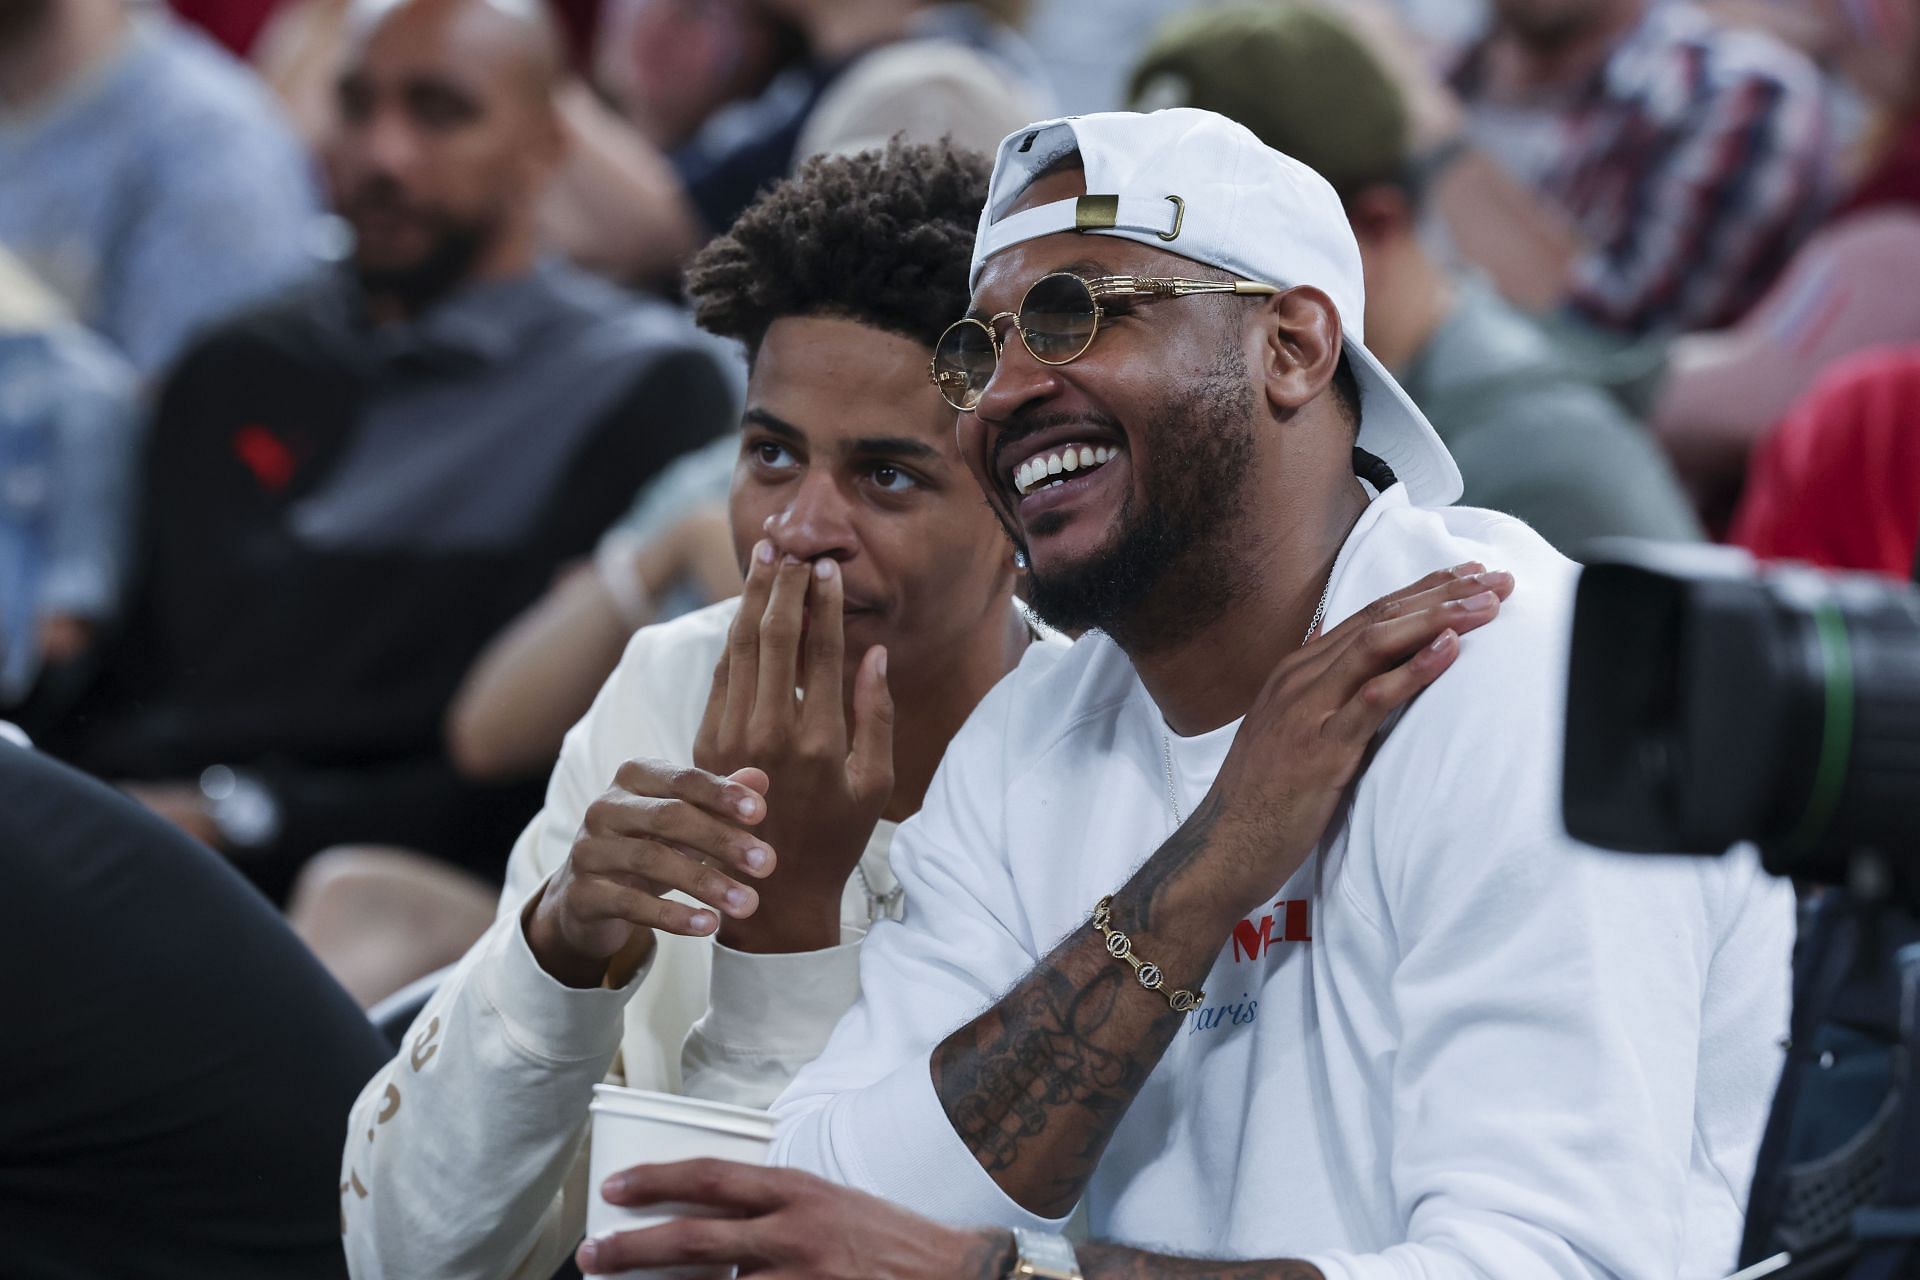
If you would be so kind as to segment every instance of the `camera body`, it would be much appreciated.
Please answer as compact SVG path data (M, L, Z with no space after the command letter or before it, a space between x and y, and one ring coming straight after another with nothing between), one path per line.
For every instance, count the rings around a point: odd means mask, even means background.
M1759 569L1737 550L1614 543L1583 574L1576 598L1568 691L1563 813L1570 834L1589 843L1628 852L1718 854L1745 840L1757 845L1767 870L1806 884L1836 886L1808 901L1796 954L1792 1041L1756 1167L1740 1261L1777 1280L1888 1280L1920 1274L1920 589L1883 578L1828 574L1793 566Z

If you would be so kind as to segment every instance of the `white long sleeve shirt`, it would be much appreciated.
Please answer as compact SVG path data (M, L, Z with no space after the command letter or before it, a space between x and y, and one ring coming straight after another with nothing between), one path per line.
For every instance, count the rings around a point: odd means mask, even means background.
M1792 897L1748 859L1649 858L1601 852L1570 840L1558 812L1573 566L1519 522L1481 510L1412 508L1397 485L1370 503L1333 567L1329 624L1434 569L1472 559L1514 572L1518 587L1494 623L1465 637L1456 664L1393 724L1319 849L1230 939L1202 983L1205 993L1119 1126L1084 1198L1092 1238L1209 1258L1307 1257L1332 1280L1723 1276L1734 1263L1743 1206L1787 1026ZM955 1134L930 1083L929 1056L938 1042L1004 994L1141 864L1174 828L1162 751L1171 750L1181 812L1192 813L1222 763L1238 725L1163 746L1164 721L1121 651L1097 634L1066 651L1036 650L986 698L951 745L921 811L896 834L891 861L908 893L905 922L877 924L861 951L861 998L781 1101L775 1156L947 1221L1049 1227L1004 1196Z
M342 1226L349 1269L358 1280L547 1280L585 1231L589 1104L594 1084L604 1080L764 1108L819 1049L858 991L857 950L873 914L897 887L887 864L895 823L878 823L843 902L843 946L813 953L751 956L700 940L661 934L649 963L617 991L568 989L541 970L524 939L522 913L568 854L589 803L608 790L625 760L646 757L689 763L711 679L738 602L730 601L637 633L586 717L567 736L543 806L512 851L497 920L422 1010L398 1056L365 1087L351 1114L341 1173Z

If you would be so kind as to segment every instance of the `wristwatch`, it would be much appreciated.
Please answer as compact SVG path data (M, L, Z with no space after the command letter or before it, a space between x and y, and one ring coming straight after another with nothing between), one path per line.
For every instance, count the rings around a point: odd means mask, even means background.
M1059 1235L1014 1228L1015 1262L1008 1275L1010 1280L1033 1278L1037 1280L1083 1280L1073 1247L1067 1239Z

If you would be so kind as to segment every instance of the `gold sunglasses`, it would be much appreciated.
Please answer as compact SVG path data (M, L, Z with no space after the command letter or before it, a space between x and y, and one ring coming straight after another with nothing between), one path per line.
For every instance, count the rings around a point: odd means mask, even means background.
M1004 312L983 320L967 317L947 327L936 344L929 375L945 401L959 411L973 411L996 369L1002 351L997 329L1002 320L1011 319L1027 350L1036 360L1049 365L1065 365L1085 353L1093 342L1105 312L1099 300L1109 298L1148 300L1207 294L1266 296L1282 292L1278 286L1243 280L1225 281L1117 276L1087 279L1065 271L1041 276L1025 293L1018 312Z

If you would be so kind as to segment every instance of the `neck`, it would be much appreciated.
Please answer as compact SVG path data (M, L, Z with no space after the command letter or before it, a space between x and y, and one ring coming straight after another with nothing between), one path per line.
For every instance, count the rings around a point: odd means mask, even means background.
M847 57L863 49L899 38L906 32L911 5L902 4L899 0L824 0L805 21L808 48L816 61L829 62Z
M1248 509L1265 513L1293 512L1291 519L1273 525L1265 535L1242 536L1243 555L1227 571L1242 575L1252 587L1216 617L1177 640L1145 650L1128 646L1128 655L1171 730L1183 736L1206 732L1243 716L1279 661L1300 647L1324 591L1339 550L1368 502L1364 488L1349 472L1342 483L1322 488L1320 501L1302 506L1296 493L1272 502L1257 494ZM1169 592L1178 595L1184 574L1168 573Z
M1530 38L1509 26L1496 33L1489 50L1492 56L1489 63L1491 86L1496 93L1516 95L1565 88L1583 81L1603 67L1623 36L1643 19L1648 0L1621 0L1588 26L1555 41Z
M51 97L114 53L130 19L120 0L55 0L32 30L18 33L0 49L0 105L17 111Z
M1445 320L1453 305L1453 286L1445 271L1415 243L1411 241L1399 248L1380 289L1368 288L1369 307L1366 337L1368 349L1388 368L1400 372L1413 362Z
M991 610L950 660L923 663L924 679L898 679L893 694L896 709L894 747L894 788L883 817L898 822L918 811L938 765L952 739L985 694L1019 662L1031 639L1031 632L1017 607L1008 599L1004 607Z

